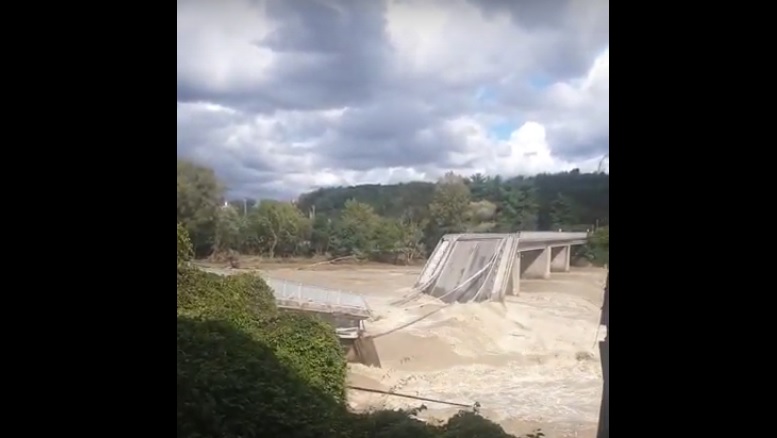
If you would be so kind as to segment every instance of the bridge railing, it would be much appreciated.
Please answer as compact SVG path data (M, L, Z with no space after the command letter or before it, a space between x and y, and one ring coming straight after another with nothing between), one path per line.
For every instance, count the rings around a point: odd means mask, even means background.
M361 295L336 289L314 286L275 278L265 277L265 281L272 289L279 306L289 308L347 315L362 319L371 318L371 311L366 301Z
M546 240L587 239L589 233L583 232L519 232L519 239L526 240Z

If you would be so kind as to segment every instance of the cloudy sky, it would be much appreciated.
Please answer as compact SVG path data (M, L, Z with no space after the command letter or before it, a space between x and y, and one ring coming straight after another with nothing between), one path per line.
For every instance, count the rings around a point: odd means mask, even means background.
M214 168L233 196L291 198L304 191L323 186L435 179L450 170L467 175L477 173L511 176L572 169L595 170L602 156L609 152L609 1L593 0L177 0L177 154Z

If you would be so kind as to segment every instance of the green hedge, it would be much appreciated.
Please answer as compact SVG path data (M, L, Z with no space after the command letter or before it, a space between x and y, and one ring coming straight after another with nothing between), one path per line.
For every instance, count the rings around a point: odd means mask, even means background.
M177 366L177 434L179 438L210 437L214 438L263 437L306 437L315 438L331 436L332 429L344 416L344 409L332 399L313 389L291 369L278 361L272 348L227 321L209 321L179 316L177 325L178 343Z
M268 340L273 347L279 359L294 370L314 388L330 396L337 402L345 402L346 361L333 326L319 319L305 314L289 313L282 313L267 323L265 331Z
M195 267L178 273L178 289L177 298L179 315L212 320L221 320L228 321L240 327L253 333L259 333L265 319L274 317L277 313L274 297L271 290L262 279L248 274L232 277L227 277L201 271Z
M275 317L278 312L272 290L261 277L249 274L225 276L204 272L194 267L181 265L181 260L191 255L191 248L185 228L178 224L178 246L179 262L177 284L177 306L179 315L209 319L230 321L244 327L253 324L256 331L261 325L261 321Z
M510 437L497 425L471 412L462 412L444 425L430 425L412 417L412 412L382 411L366 414L349 413L345 404L345 359L332 326L318 318L307 315L279 312L270 289L262 279L248 274L226 277L203 272L182 262L188 260L190 246L179 225L178 313L177 324L177 386L177 437L182 438L247 438L251 437L316 438L326 437L343 438L497 438Z

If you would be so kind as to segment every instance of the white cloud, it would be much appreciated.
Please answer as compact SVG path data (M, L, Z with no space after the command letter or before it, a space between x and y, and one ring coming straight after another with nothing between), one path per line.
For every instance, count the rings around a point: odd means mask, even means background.
M474 118L461 118L449 121L448 126L454 136L465 139L467 152L454 154L454 163L463 171L510 176L569 170L579 168L583 171L596 171L602 155L578 160L568 160L553 153L546 134L546 124L566 135L572 136L576 135L583 140L607 132L609 127L609 49L605 49L603 53L595 59L586 75L567 82L559 82L552 85L547 90L546 100L550 103L552 111L538 113L539 119L525 122L504 141L493 138L483 124Z
M429 75L440 81L452 84L469 84L475 81L497 80L501 75L530 64L531 53L527 44L518 44L534 37L512 25L508 14L504 12L486 20L474 5L464 0L433 1L400 1L394 0L389 2L387 13L387 30L396 53L395 64L402 73L408 75Z
M177 24L177 68L179 80L186 80L210 90L224 92L235 88L248 86L253 87L267 80L266 73L276 57L272 51L255 44L277 27L267 16L262 2L236 1L213 1L195 0L178 3Z

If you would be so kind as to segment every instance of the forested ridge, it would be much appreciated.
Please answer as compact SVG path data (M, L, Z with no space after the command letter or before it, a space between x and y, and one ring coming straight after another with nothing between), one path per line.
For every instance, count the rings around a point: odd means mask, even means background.
M443 234L461 232L558 231L595 231L594 245L583 249L586 257L606 264L608 256L609 194L609 175L604 173L582 173L578 170L558 173L506 179L478 174L466 176L449 173L435 183L415 182L387 185L363 185L346 187L324 188L302 195L294 202L244 199L225 202L225 189L212 170L178 159L178 221L186 227L192 239L196 253L200 256L216 253L260 254L269 257L326 255L336 257L351 255L385 262L404 263L426 256Z

